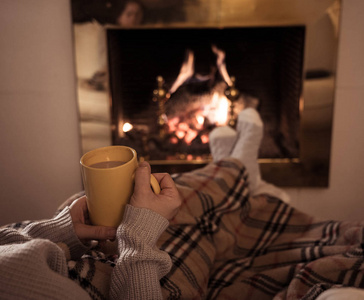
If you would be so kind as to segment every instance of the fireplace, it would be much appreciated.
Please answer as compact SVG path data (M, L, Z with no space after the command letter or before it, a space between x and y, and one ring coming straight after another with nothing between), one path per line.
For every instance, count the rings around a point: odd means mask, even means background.
M304 61L305 26L279 26L271 27L252 27L206 28L157 28L111 29L107 31L112 117L112 128L113 144L121 144L133 147L138 151L140 159L149 161L154 171L174 173L191 170L202 166L211 161L208 144L208 134L214 127L228 124L230 116L229 108L232 102L228 99L222 100L226 91L231 85L230 78L235 77L234 86L241 96L234 103L234 119L240 110L248 106L253 106L258 110L265 124L264 135L259 155L264 179L279 185L292 186L306 185L326 186L329 180L321 174L328 174L328 162L315 162L308 168L317 168L314 173L307 177L307 146L311 143L306 139L306 145L301 145L305 135L302 131L303 102L302 97ZM193 59L193 74L175 86L191 55ZM224 61L228 77L224 77L219 66L216 49L224 54ZM207 117L218 110L219 105L225 107L223 121ZM158 100L158 88L162 95Z
M136 148L140 157L148 160L158 171L177 172L196 168L210 161L208 142L208 133L216 126L227 125L230 113L226 109L232 102L225 98L225 102L220 99L228 87L227 83L219 71L217 56L212 47L224 52L227 72L235 77L235 87L242 95L235 104L235 117L242 108L249 106L257 107L265 124L264 136L259 155L260 159L265 159L294 162L299 156L299 106L302 89L302 75L305 26L279 27L181 29L112 29L108 31L109 66L112 102L113 144L123 144ZM170 91L180 72L181 65L186 62L188 53L192 53L194 62L193 76L175 88L165 103L165 112L167 131L162 133L158 119L161 113L159 103L152 94L158 87L157 77L163 78L160 88ZM220 105L226 108L221 113L225 116L225 121L205 117L217 111Z
M94 82L94 75L99 75L99 42L92 47L86 42L93 42L95 37L94 24L80 24L77 28L77 65L80 112L83 151L110 144L110 134L113 144L125 144L136 148L140 158L150 162L154 171L180 172L198 168L212 161L208 145L208 133L215 127L227 124L234 126L238 112L245 107L252 106L258 110L265 124L264 136L259 154L259 161L263 179L280 186L292 186L328 187L329 171L339 18L340 14L340 0L315 1L284 0L274 4L267 0L227 1L218 1L185 0L181 1L141 0L145 5L147 19L138 27L126 29L107 26L107 46L108 60L108 84L104 82L100 89L98 76ZM102 20L101 15L111 13L112 1L107 3L104 11L97 6L91 19ZM86 35L91 38L84 41Z

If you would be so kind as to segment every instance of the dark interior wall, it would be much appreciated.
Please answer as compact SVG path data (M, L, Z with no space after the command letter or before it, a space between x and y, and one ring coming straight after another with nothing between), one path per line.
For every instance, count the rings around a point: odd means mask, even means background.
M124 5L127 0L71 0L72 14L73 23L78 23L89 22L95 20L102 24L114 24L116 18L121 11ZM144 12L144 23L160 23L181 22L185 22L184 4L184 0L172 0L155 2L146 0L136 0L142 5Z
M76 23L89 22L95 20L102 24L109 23L113 24L115 20L115 16L117 8L117 1L113 0L71 0L71 4L72 18L73 22Z

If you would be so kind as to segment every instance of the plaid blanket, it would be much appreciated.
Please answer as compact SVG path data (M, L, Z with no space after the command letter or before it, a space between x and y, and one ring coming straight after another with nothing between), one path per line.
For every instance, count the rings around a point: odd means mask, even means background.
M198 170L173 176L183 201L180 211L158 242L159 247L170 254L174 265L169 274L160 281L165 299L313 299L329 288L354 287L364 288L363 222L343 222L318 220L297 210L278 199L262 195L258 197L250 197L246 170L237 160L227 159ZM109 286L110 274L114 265L116 249L114 244L110 243L101 247L96 247L84 256L81 261L69 261L69 276L89 292L94 299L106 299Z

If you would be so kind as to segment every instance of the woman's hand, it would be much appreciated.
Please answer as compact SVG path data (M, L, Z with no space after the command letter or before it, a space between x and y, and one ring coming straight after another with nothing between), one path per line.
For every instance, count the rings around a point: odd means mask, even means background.
M75 232L78 237L82 242L86 242L88 240L106 240L111 239L109 240L115 239L116 232L116 228L110 227L99 226L95 226L91 225L89 218L86 200L86 196L82 196L84 197L79 198L73 202L70 206L70 213L74 228Z
M157 173L153 174L156 178L160 186L161 190L160 194L154 194L150 185L150 178L151 170L150 165L146 162L141 162L136 171L134 192L129 203L136 207L149 209L161 215L170 221L177 213L181 204L181 200L177 189L171 176L166 173Z

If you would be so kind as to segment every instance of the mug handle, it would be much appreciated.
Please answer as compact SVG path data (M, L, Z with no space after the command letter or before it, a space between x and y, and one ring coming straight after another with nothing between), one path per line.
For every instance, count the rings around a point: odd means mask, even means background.
M157 180L154 176L154 175L151 174L150 182L152 189L153 190L155 194L159 194L161 190L159 184Z

